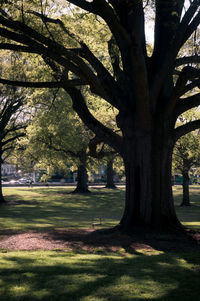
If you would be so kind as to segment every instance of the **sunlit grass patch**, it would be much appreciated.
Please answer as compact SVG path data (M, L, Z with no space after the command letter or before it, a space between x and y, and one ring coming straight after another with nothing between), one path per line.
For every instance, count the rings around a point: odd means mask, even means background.
M32 301L41 300L46 301L52 300L56 301L64 300L83 301L100 300L109 301L132 300L154 300L165 301L180 300L184 301L189 300L194 301L198 300L199 292L199 254L170 253L166 254L156 251L152 251L151 258L144 253L126 254L124 252L96 254L47 251L18 252L10 251L6 253L0 253L1 262L0 269L0 301L23 300Z
M84 195L72 194L73 188L61 187L35 187L31 188L21 187L16 188L4 188L4 194L8 201L17 201L11 206L5 206L1 207L0 216L0 229L10 229L23 230L35 229L39 230L61 228L91 228L94 220L102 219L102 224L96 227L111 227L118 224L123 212L125 194L123 189L114 190L104 189L91 189L92 193ZM182 192L182 186L173 186L176 211L178 216L183 224L193 229L200 229L200 187L190 187L192 207L180 207Z
M176 211L179 218L184 225L189 228L194 229L200 230L200 186L191 185L190 188L190 200L191 206L185 206L181 207L180 205L182 200L182 186L181 185L173 187L175 204L176 208Z
M18 203L11 206L6 206L1 208L0 217L0 229L16 229L21 230L36 229L68 228L72 227L81 228L91 228L94 218L102 218L103 227L108 227L116 225L119 222L122 211L124 199L124 190L106 190L92 189L93 194L85 195L71 194L73 188L64 188L60 187L58 188L4 188L4 193L8 201L17 200Z

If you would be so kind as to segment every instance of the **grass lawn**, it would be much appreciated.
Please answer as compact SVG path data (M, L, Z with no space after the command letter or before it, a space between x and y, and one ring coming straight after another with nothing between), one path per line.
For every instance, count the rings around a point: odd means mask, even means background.
M18 187L16 188L4 188L4 194L7 200L11 200L19 201L19 204L11 206L2 207L0 211L0 229L11 229L24 230L35 229L40 230L44 229L67 228L91 228L94 219L101 217L103 221L102 227L107 227L116 225L119 221L123 211L124 197L124 189L115 190L105 189L92 189L92 194L83 195L71 194L72 188L61 187L43 188L34 187L32 188ZM184 225L191 228L200 230L200 186L190 186L191 200L192 207L180 207L182 192L182 186L175 186L174 191L175 205L178 217Z
M191 207L180 207L180 205L182 198L182 186L178 185L180 186L175 186L173 189L174 193L175 205L177 213L178 216L182 223L189 228L200 230L200 186L198 185L191 185L190 188L190 195Z
M40 230L44 229L67 228L92 228L93 219L102 217L103 221L103 227L115 226L119 221L122 211L124 199L124 190L97 189L93 189L91 194L84 195L72 194L73 188L67 188L63 187L55 188L56 187L48 188L39 188L35 187L31 188L18 187L18 188L4 188L4 194L7 200L24 201L19 205L1 207L0 212L0 229L11 229L24 230L35 229Z
M69 250L65 251L18 251L0 250L0 301L24 300L29 301L63 301L142 301L146 300L157 301L196 301L200 300L199 270L200 256L199 252L168 252L140 249L131 253L122 249L115 252L108 252L101 250L90 252L79 250L73 252ZM14 200L18 203L0 208L0 230L13 229L24 231L29 230L46 230L54 228L91 228L93 218L102 217L104 227L115 225L119 220L122 213L124 198L124 191L93 189L93 193L83 196L70 194L71 189L65 188L21 188L4 188L4 194L8 200ZM191 202L193 206L188 208L180 207L181 195L181 187L176 186L174 190L177 213L181 221L186 225L195 229L200 229L200 187L192 187L191 192Z
M38 300L53 301L116 301L134 300L137 301L147 300L172 301L198 301L200 293L198 268L199 260L199 254L176 254L172 253L166 254L156 251L150 252L140 250L135 254L130 254L122 252L118 253L100 254L91 254L49 251L25 252L13 252L1 253L0 260L0 297L1 301L19 300L34 301Z

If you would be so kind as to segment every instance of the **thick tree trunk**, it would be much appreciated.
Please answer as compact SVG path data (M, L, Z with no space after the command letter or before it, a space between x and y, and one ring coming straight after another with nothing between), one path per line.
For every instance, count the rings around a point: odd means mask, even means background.
M171 172L172 162L173 144L168 133L164 133L162 137L153 139L153 148L152 173L153 183L152 206L152 226L159 230L179 230L183 229L183 228L177 217L174 205L173 195L172 188L172 181ZM154 140L158 139L157 144Z
M124 150L123 157L125 166L126 180L126 196L124 213L120 223L121 228L126 232L132 231L136 226L145 229L149 229L153 228L160 231L174 229L182 229L181 225L176 215L173 201L171 181L171 165L173 145L170 142L169 136L160 131L161 130L148 131L138 127L136 128L131 119L125 118L121 128L122 128L124 143Z
M189 173L188 175L189 171L188 170L184 170L183 174L182 172L183 180L183 186L182 184L183 190L183 196L181 206L190 206L191 204L190 205L189 190Z
M85 153L80 156L80 163L78 167L77 178L77 186L73 193L89 193L90 191L88 189L88 179L86 165L86 155Z
M126 180L126 193L125 208L123 216L120 223L122 227L125 231L131 230L135 225L143 226L147 225L151 223L151 218L152 210L151 206L152 194L152 182L150 166L150 162L151 146L150 138L147 133L147 135L138 134L138 136L131 139L125 139L124 144L125 148L124 157L123 155L124 160Z
M116 187L114 183L114 177L113 162L113 158L112 158L108 160L107 164L107 168L106 172L107 178L106 188L113 188L115 189Z
M3 195L2 188L2 174L1 171L2 173L2 168L1 167L2 167L1 163L2 164L0 159L0 206L1 205L6 203L6 202Z

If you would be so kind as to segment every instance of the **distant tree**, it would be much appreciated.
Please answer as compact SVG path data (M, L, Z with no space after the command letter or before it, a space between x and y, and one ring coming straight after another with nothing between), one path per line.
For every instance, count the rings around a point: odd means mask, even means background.
M111 157L107 159L106 174L106 188L116 188L116 186L114 182L114 172L113 165L114 157Z
M192 167L199 167L200 165L200 144L199 131L195 131L195 132L188 133L188 134L180 138L176 143L174 150L174 161L175 169L180 172L181 172L183 179L183 196L181 204L181 206L190 206L189 185L190 180L189 173L190 172Z
M45 168L50 171L49 178L54 170L65 167L66 171L69 165L74 171L77 170L77 186L74 192L81 193L89 192L88 188L87 165L88 158L87 153L87 146L91 136L91 132L86 128L79 118L74 112L71 107L70 101L66 97L63 99L63 91L57 91L55 99L52 93L45 91L42 97L48 99L37 111L31 124L27 129L27 135L25 139L21 140L19 149L19 153L22 151L25 157L29 158L29 161L34 161L35 165ZM23 157L20 154L19 157Z
M106 186L106 188L116 188L115 184L114 183L114 173L115 173L113 165L114 165L114 161L119 155L112 149L107 145L100 140L97 136L96 136L91 139L90 140L88 145L89 149L89 154L92 158L96 158L100 164L104 164L105 166Z

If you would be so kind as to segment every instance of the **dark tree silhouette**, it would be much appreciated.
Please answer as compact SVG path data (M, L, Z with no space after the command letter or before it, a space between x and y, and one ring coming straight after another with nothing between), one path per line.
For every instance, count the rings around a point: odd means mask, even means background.
M14 149L16 139L25 135L24 131L25 123L22 118L18 118L20 113L20 109L22 108L23 104L23 97L18 95L14 93L13 89L7 89L1 89L0 92L0 204L6 203L6 202L3 196L2 189L2 181L1 170L2 164Z

